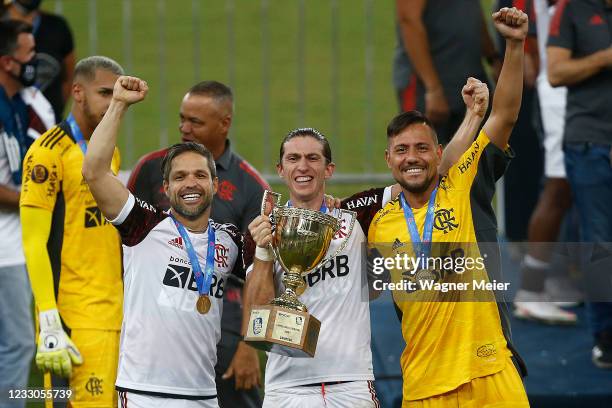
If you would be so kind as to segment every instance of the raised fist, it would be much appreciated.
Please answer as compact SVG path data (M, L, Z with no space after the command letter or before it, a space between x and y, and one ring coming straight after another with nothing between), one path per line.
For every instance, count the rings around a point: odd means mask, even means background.
M528 30L528 17L526 13L514 7L509 9L505 7L492 14L494 25L499 32L506 40L521 41L525 40Z
M462 89L462 97L468 111L469 111L481 117L484 117L488 109L489 97L489 91L486 84L470 76Z
M113 91L113 99L117 101L123 102L129 105L142 101L145 97L148 91L148 86L146 82L136 77L124 76L120 76L115 83Z

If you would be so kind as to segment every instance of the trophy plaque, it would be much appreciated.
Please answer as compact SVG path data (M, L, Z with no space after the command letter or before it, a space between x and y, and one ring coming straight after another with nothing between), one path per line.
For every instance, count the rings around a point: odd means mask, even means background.
M346 246L356 218L355 212L339 209L340 218L317 211L280 205L280 194L265 191L262 202L262 214L269 215L273 226L273 238L271 246L275 259L284 271L283 283L286 291L267 305L253 306L251 312L246 335L244 340L256 348L292 356L314 356L321 323L317 318L308 313L307 307L297 298L304 292L306 285L303 276L339 254L342 249ZM345 214L349 214L351 219L347 236L332 256L324 258L335 235L342 225L341 221Z

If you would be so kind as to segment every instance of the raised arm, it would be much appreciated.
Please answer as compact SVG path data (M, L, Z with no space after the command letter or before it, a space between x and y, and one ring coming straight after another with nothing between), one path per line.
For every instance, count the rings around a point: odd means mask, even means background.
M491 114L485 124L484 129L491 142L503 150L507 149L508 140L518 117L521 103L523 83L524 57L524 45L528 30L528 19L527 14L515 8L503 8L492 15L495 27L506 40L506 48L503 65L494 95Z
M422 19L427 0L396 0L397 17L405 50L418 77L425 87L425 114L432 122L437 123L445 121L449 114L449 108L441 81L435 68L431 54L427 31Z
M450 167L454 164L469 147L472 144L488 108L489 100L489 92L486 84L474 78L470 77L462 89L462 95L466 108L466 113L463 121L453 137L443 151L442 159L437 171L441 175L445 175Z
M84 160L82 171L83 176L87 182L98 206L107 219L113 219L117 217L127 200L130 192L111 171L111 163L122 118L130 105L144 99L148 90L146 82L134 77L121 76L117 80L114 87L112 101L102 120L92 134Z

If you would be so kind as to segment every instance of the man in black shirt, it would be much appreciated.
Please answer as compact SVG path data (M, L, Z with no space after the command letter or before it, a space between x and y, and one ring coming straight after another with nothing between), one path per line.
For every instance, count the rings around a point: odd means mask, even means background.
M558 3L556 12L551 22L547 51L549 80L552 86L564 86L568 87L564 141L565 163L568 177L579 213L582 241L596 243L595 247L605 247L612 242L612 124L610 117L612 103L612 0L563 0ZM588 304L591 327L595 340L592 355L593 362L600 368L612 369L612 306L609 296L612 291L609 275L595 283L586 281L593 286L604 286L602 293L608 293L607 299L597 298ZM598 266L599 272L610 273L611 268L609 264ZM595 263L596 250L588 261Z
M37 79L37 86L52 105L57 124L63 119L63 111L71 92L72 79L75 65L74 41L71 31L65 19L61 16L39 10L42 0L12 0L7 9L7 16L12 19L23 21L31 25L35 36L38 66Z

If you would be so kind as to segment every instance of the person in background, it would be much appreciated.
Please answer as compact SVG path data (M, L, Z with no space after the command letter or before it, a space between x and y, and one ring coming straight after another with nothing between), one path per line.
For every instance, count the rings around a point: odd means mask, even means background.
M394 84L401 111L419 110L433 122L441 144L446 146L464 118L465 108L459 90L470 75L486 84L487 78L482 62L483 57L489 61L496 73L500 70L501 62L484 20L480 0L459 1L435 0L396 0L397 26L397 42L395 50L393 69Z
M546 71L546 43L555 1L547 0L533 0L536 19L537 36L532 34L527 38L531 45L527 50L526 59L532 60L538 72L536 83L543 137L545 183L529 222L527 239L531 243L521 265L521 277L520 288L514 300L515 317L551 324L571 324L576 322L577 318L575 313L565 310L558 306L554 300L564 300L570 295L576 300L576 294L565 292L559 293L560 287L553 294L551 286L560 281L547 278L552 255L551 246L558 238L562 222L571 205L571 191L566 176L564 157L562 148L566 95L567 91L565 87L551 88Z
M503 178L504 196L503 206L506 221L504 234L507 241L516 242L527 240L528 223L536 205L541 188L541 184L543 169L543 157L541 145L537 141L537 135L534 123L534 111L537 106L537 97L535 91L535 83L537 72L530 60L526 58L525 62L523 82L523 95L520 112L511 137L515 157L512 164L507 170ZM495 10L504 7L515 7L530 15L532 10L531 0L496 0L493 6ZM499 52L504 54L505 40L497 33L496 38ZM535 23L530 17L529 26L529 33L535 36ZM528 38L526 42L526 51L530 50L536 41ZM512 253L513 259L515 255L518 263L524 254L517 251ZM511 250L518 247L510 246ZM520 196L520 201L514 198Z
M33 27L33 33L35 37L38 68L37 85L52 105L55 115L55 122L59 123L63 118L65 105L70 97L76 59L75 55L73 35L67 22L62 16L40 10L41 0L10 0L5 16L28 23Z
M27 385L32 354L34 350L34 336L31 311L31 291L28 280L22 245L20 219L18 211L22 178L22 160L34 139L52 125L53 121L48 114L49 105L43 96L31 87L35 74L35 67L31 64L35 55L35 41L29 25L18 21L6 20L0 22L0 286L0 390L17 389L24 389ZM6 401L0 401L0 406L17 408L25 406L25 400L13 400L10 404Z
M50 385L55 388L68 385L74 390L73 406L117 407L117 401L113 386L116 377L122 312L122 274L120 240L117 231L106 221L82 176L81 169L89 138L108 108L114 83L123 70L116 62L106 57L92 56L78 62L72 90L74 103L68 117L40 137L29 150L24 161L22 194L20 200L24 250L39 322L38 347L35 362L41 371L53 373ZM118 172L120 160L118 149L113 154L112 171Z
M589 243L612 243L612 162L612 122L610 118L612 103L612 48L610 42L612 34L612 0L574 0L570 1L560 1L551 22L547 50L547 70L550 83L553 87L566 86L568 90L565 116L564 147L566 171L580 219L581 241ZM612 369L612 302L587 302L594 343L592 351L592 359L597 368ZM612 293L609 276L610 264L597 268L607 272L605 279L596 281L604 293Z

